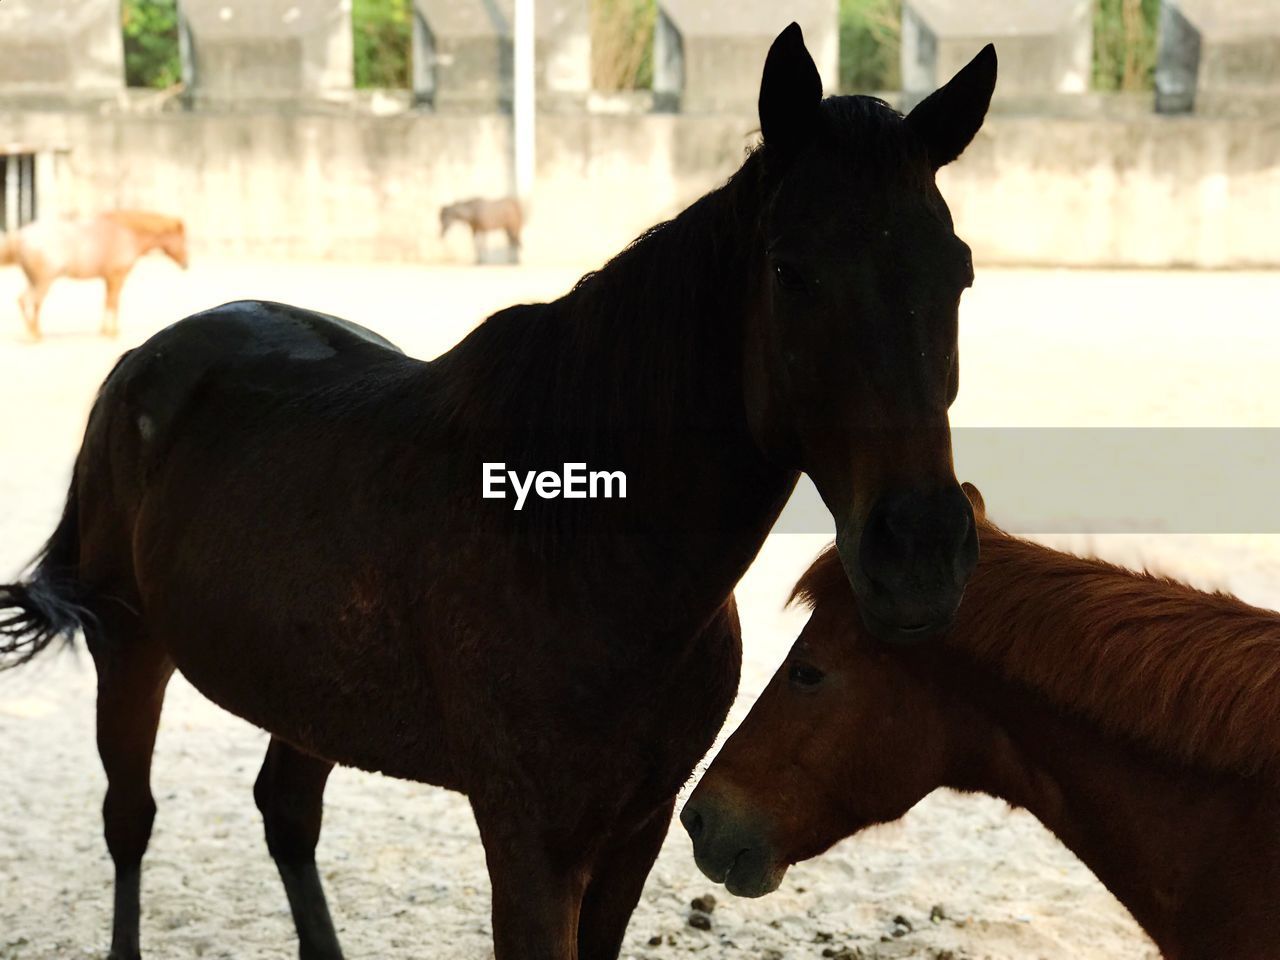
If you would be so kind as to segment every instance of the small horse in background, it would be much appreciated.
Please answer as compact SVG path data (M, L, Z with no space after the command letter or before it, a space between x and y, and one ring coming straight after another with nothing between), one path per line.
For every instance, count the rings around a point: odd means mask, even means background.
M39 320L41 307L55 278L64 277L79 279L103 278L107 286L101 332L112 337L119 333L118 314L119 300L124 281L140 256L159 248L185 270L188 265L185 226L181 219L147 211L120 210L82 219L61 218L37 220L0 239L0 264L18 264L23 270L29 284L19 300L28 332L35 340L40 338Z
M477 263L483 262L483 233L499 230L505 231L513 256L518 258L521 245L520 236L523 226L523 212L519 202L514 196L497 199L472 198L444 206L440 211L441 233L442 240L454 223L463 223L471 228Z
M868 636L836 553L829 549L811 567L792 594L812 607L811 620L747 718L716 758L681 814L703 873L739 895L757 896L776 890L789 864L809 858L868 826L896 820L938 786L991 794L1030 811L1085 863L1127 908L1170 960L1275 959L1280 938L1280 777L1280 614L1168 580L1065 554L1010 536L986 520L980 494L966 483L977 519L982 554L956 619L939 648L889 648Z

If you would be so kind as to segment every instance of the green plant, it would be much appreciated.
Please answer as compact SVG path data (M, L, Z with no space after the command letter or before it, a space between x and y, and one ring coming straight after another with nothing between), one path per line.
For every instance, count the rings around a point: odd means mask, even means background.
M124 46L126 84L132 87L168 88L180 82L182 76L178 36L178 15L175 0L125 0L122 4L122 27Z
M901 86L900 62L901 24L901 0L840 0L839 14L840 54L839 72L840 90L850 93L895 90Z
M354 81L357 88L406 88L410 87L412 11L411 0L354 0L352 7L352 23L354 46Z
M652 55L654 31L657 18L657 0L590 0L590 25L592 45L592 85L597 90L610 92L652 88Z
M1094 39L1093 88L1102 91L1152 90L1156 56L1157 22L1161 0L1095 0L1093 27Z

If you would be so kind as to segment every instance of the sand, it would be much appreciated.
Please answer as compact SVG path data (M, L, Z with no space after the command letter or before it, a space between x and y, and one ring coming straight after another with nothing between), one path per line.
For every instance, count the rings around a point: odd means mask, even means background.
M624 957L895 957L1048 960L1155 957L1156 952L1123 909L1076 859L1029 816L993 799L941 791L925 800L900 822L850 839L819 859L793 868L779 892L759 901L736 900L698 874L682 829L672 830L632 922ZM1280 333L1274 317L1280 278L1263 274L1102 273L982 270L963 311L964 383L953 417L956 425L1280 426L1280 395L1273 382ZM100 287L74 284L56 287L48 303L44 344L25 344L14 303L16 271L0 272L0 574L12 575L53 529L91 396L120 351L187 312L248 295L290 301L340 314L377 329L422 357L445 349L492 308L562 292L575 277L573 270L525 268L424 268L292 263L199 262L185 275L166 262L146 261L126 289L118 344L96 338ZM84 654L53 656L0 679L0 960L103 957L108 939L111 868L101 837L99 813L104 781L93 744L93 666ZM160 731L153 783L160 811L144 871L143 948L151 957L282 958L296 955L288 909L265 846L250 792L267 736L206 702L180 678L174 678ZM339 769L331 779L319 859L349 957L489 957L489 890L475 826L464 798L437 789ZM1280 536L1059 536L1051 542L1173 572L1269 606L1280 606ZM773 536L739 589L748 659L730 730L763 686L798 630L803 616L781 608L786 591L825 539L817 534ZM707 892L718 896L710 931L688 926L688 901Z

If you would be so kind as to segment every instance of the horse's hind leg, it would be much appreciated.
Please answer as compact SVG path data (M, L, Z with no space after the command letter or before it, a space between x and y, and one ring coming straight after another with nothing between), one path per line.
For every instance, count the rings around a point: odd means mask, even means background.
M142 634L131 614L125 611L103 617L93 626L85 629L98 672L97 725L98 746L108 783L103 809L105 839L116 869L111 960L135 960L139 959L140 887L140 865L150 837L156 808L150 787L151 760L165 689L174 666L165 653Z
M267 844L283 881L299 938L300 960L339 960L343 956L333 925L315 862L315 852L321 828L324 787L334 764L303 753L273 737L254 788L255 801L263 815Z

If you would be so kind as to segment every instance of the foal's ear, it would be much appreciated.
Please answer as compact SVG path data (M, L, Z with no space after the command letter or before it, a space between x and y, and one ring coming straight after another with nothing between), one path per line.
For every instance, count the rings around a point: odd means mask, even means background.
M906 118L906 122L926 146L931 166L936 170L956 159L969 144L983 123L996 82L997 58L993 44L988 44L947 83L918 104Z
M799 146L812 135L817 126L822 95L822 82L816 66L804 43L801 27L793 21L774 41L766 57L758 103L761 128L765 144L776 148L791 149Z

